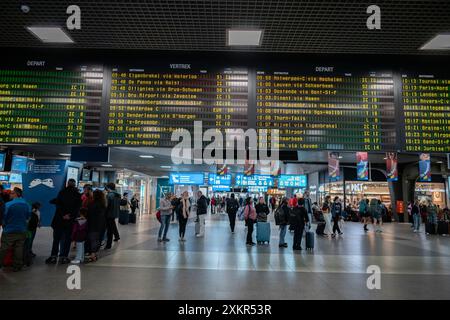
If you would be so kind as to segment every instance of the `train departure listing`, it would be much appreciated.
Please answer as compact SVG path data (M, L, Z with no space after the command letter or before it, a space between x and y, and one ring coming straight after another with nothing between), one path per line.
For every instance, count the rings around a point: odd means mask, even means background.
M60 67L42 69L20 69L0 68L0 143L23 144L65 144L69 145L88 144L95 144L99 142L103 75L103 68L91 67L80 67L67 69Z
M314 150L348 150L375 151L390 150L395 148L396 138L393 78L392 73L369 73L361 75L353 75L349 73L317 74L312 71L302 73L257 71L256 88L256 125L261 135L270 137L272 129L279 129L279 138L278 145L280 149L295 150L301 149Z
M129 69L113 68L108 120L108 145L119 145L169 147L175 145L179 141L171 141L171 134L178 129L186 129L190 131L194 130L194 121L202 121L203 131L207 129L216 129L225 134L227 128L247 128L248 96L248 74L247 70L229 69L223 69L219 71L201 70L195 70L188 64L189 68L174 69L178 64L167 65L167 70L156 71L151 69Z

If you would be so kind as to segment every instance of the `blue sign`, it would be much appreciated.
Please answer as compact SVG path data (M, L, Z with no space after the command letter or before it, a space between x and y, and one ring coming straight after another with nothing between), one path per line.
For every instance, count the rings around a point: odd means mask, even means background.
M278 179L278 187L282 188L291 187L307 187L307 176L305 175L279 175Z
M41 224L44 226L50 226L56 209L55 205L50 204L50 200L56 198L64 183L65 176L62 174L57 175L49 173L30 173L26 174L23 174L23 193L24 199L30 203L37 202L41 203L40 213L41 211Z
M28 159L29 158L21 156L15 155L12 158L12 160L11 171L16 172L22 173L26 173L28 169L27 165Z
M255 186L257 187L252 186L254 187L248 187L248 192L266 192L268 191L268 187L261 187Z
M229 191L231 190L230 186L224 185L216 185L212 186L212 192L219 191Z
M213 173L209 173L208 178L208 184L211 186L215 186L219 185L224 186L230 186L231 184L231 174L221 175L220 175Z
M21 184L22 182L22 173L11 173L9 179L9 183L14 183Z
M4 166L6 157L6 154L2 152L0 152L0 171L3 171L4 170Z
M258 174L247 176L243 174L238 174L236 175L235 184L237 186L251 186L268 187L273 186L274 182L274 178L272 176L268 175L256 175Z
M51 174L61 174L63 175L65 171L67 162L66 160L56 160L38 159L40 160L35 160L34 163L32 171L33 173L46 174L46 173Z
M0 175L0 181L9 181L9 175Z
M188 185L204 185L204 174L202 173L171 173L169 177L169 184Z

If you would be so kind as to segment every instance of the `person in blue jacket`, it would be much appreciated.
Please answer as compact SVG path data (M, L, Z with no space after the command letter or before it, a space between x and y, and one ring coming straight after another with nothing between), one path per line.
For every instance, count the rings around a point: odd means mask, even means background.
M10 195L12 200L5 204L5 211L3 217L3 231L1 239L0 256L0 267L3 262L6 254L9 250L13 249L13 271L20 271L23 266L23 255L24 246L27 236L28 221L31 216L31 207L22 197L22 189L15 187Z

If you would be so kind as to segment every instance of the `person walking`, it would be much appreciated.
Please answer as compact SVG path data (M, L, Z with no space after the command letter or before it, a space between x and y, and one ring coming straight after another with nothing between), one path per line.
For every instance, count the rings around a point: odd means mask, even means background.
M378 199L373 198L373 199L370 200L369 207L369 213L373 220L373 227L375 232L382 232L382 231L378 224L379 220L381 220L381 213L382 209L381 207Z
M170 193L167 193L164 198L161 198L160 203L160 207L157 209L160 211L161 217L161 223L158 234L158 241L161 242L167 242L171 240L167 238L167 236L168 230L170 225L170 221L173 210L173 205L172 207L171 199L172 197Z
M365 232L369 231L367 227L368 224L370 220L369 211L369 200L364 198L360 200L359 205L358 211L364 225L363 229L364 229Z
M23 259L24 255L24 245L27 238L27 222L31 215L32 210L30 206L22 197L22 189L15 187L10 194L12 200L6 203L3 218L3 230L1 238L0 255L0 266L1 268L5 256L9 250L13 250L13 271L20 271L23 267L24 263Z
M179 241L182 242L186 241L185 239L185 235L186 227L190 213L191 204L188 191L184 191L181 198L180 199L177 209L177 213L179 225Z
M287 227L289 223L289 214L288 200L287 198L283 198L279 206L275 212L276 223L278 220L279 230L279 247L282 248L286 248L289 246L288 245L285 241L285 236L287 231Z
M101 241L101 236L106 228L106 220L105 215L107 206L105 194L100 190L95 190L93 193L93 202L89 205L88 210L87 219L88 233L87 238L88 244L86 252L89 254L87 262L93 262L97 261L97 254L99 250Z
M290 222L294 227L293 251L302 250L301 243L305 226L305 225L309 224L309 217L307 211L305 207L305 198L299 198L296 206L292 208L292 218Z
M340 201L338 196L336 196L331 207L331 212L333 220L333 224L332 237L334 238L336 235L336 230L340 236L344 233L340 230L339 224L342 214L342 204Z
M197 219L200 227L199 232L200 233L195 236L199 237L203 237L205 233L205 221L207 213L208 206L208 202L206 198L202 193L203 192L199 191L197 193Z
M228 216L230 225L231 233L234 234L235 225L236 219L236 214L239 208L239 204L235 197L235 193L232 193L230 197L231 198L227 198L226 209Z
M120 240L120 236L117 228L116 219L118 219L120 214L120 204L121 198L120 194L116 191L116 187L114 183L108 183L106 186L107 193L106 200L107 198L106 216L106 220L107 242L105 248L106 250L111 249L114 235L114 241L116 242Z
M64 264L70 263L70 259L68 257L70 251L72 227L74 222L77 217L82 204L81 195L76 187L76 181L73 179L69 179L65 188L59 192L57 198L52 200L51 203L56 205L56 210L51 225L53 229L53 243L50 257L45 260L46 264L56 264L57 262L58 252L59 254L59 263Z
M239 205L241 208L244 204L244 198L241 196L239 196Z
M215 214L216 212L216 199L214 195L213 195L211 199L211 214Z
M419 204L419 200L415 200L412 205L411 210L411 214L414 225L414 233L420 232L418 231L420 230L421 218Z
M331 221L331 196L327 195L325 198L325 200L322 206L322 211L325 222L325 228L324 235L327 236L332 234L333 233Z
M433 234L436 233L437 219L438 209L436 205L430 200L428 200L428 204L426 207L426 215L427 225L428 223L430 227ZM430 234L428 231L427 234Z
M247 237L246 244L252 246L256 244L253 241L253 233L254 225L256 222L257 216L256 211L253 205L253 199L249 196L246 200L246 202L244 210L244 217L247 228Z
M260 197L258 202L255 206L255 208L257 216L257 222L267 222L267 217L270 212L269 208L265 202L265 201L264 197Z
M134 194L132 198L130 204L131 202L131 212L133 215L136 214L136 210L139 209L139 200L137 196L137 194Z

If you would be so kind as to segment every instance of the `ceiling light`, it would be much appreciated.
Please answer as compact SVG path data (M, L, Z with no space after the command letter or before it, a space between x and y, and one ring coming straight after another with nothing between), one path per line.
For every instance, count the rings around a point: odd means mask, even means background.
M69 153L59 153L60 156L67 157L71 156L71 154Z
M262 35L262 30L254 30L234 29L227 29L227 44L230 46L257 46L261 45Z
M160 168L167 169L171 169L171 166L163 165L161 166L160 167Z
M27 27L28 30L35 36L43 42L46 43L74 43L74 41L65 33L61 27Z
M103 164L100 166L105 167L112 167L112 165L110 164Z
M439 34L426 43L421 47L420 46L420 50L450 50L450 34Z
M151 155L141 155L138 157L145 158L150 158L150 159L155 157Z
M440 164L444 163L442 162L444 161L438 161L435 163Z
M342 156L338 156L338 159L342 159L344 157Z

